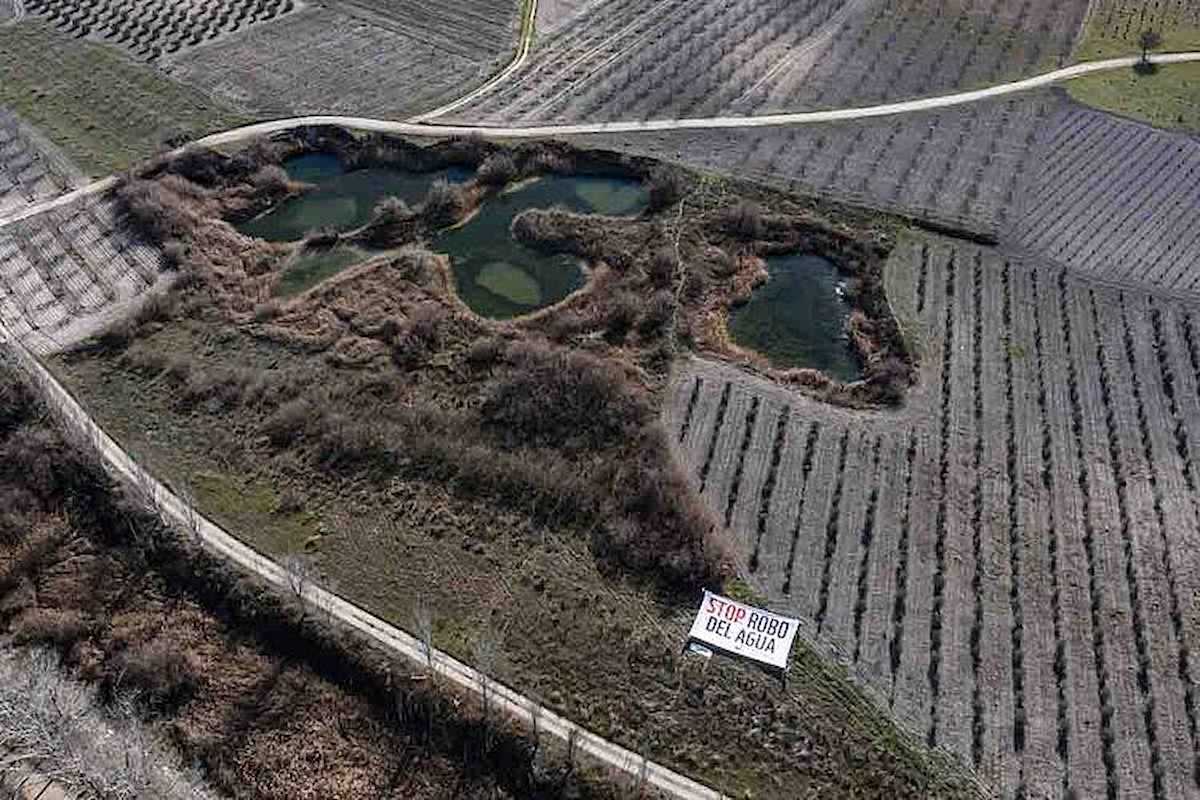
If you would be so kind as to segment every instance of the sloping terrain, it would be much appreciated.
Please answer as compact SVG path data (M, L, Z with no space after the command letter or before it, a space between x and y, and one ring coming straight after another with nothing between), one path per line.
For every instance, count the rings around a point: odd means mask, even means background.
M1007 261L988 251L935 239L911 242L892 256L889 280L891 300L924 360L920 381L901 413L853 413L812 402L728 367L697 359L676 378L667 420L697 486L737 540L747 572L773 605L805 618L808 634L842 655L859 677L911 728L971 763L1006 797L1171 798L1193 797L1200 788L1196 745L1200 570L1196 531L1200 512L1200 474L1193 456L1200 445L1200 314L1195 307L1094 285L1069 272Z
M1065 108L1049 123L1053 131L1035 157L1004 238L1038 255L1106 280L1139 284L1190 294L1200 293L1200 143L1194 137L1171 133L1073 104Z
M1029 167L1037 144L1064 101L1058 91L1046 90L950 108L878 119L754 129L641 134L636 137L585 137L586 141L727 174L746 177L800 193L822 195L990 235L998 233L1008 219L1020 177Z
M251 26L272 20L297 8L296 0L160 0L136 0L132 3L113 0L25 0L26 12L38 15L64 33L76 38L87 37L119 47L138 59L153 60L222 36L229 35Z
M102 200L85 199L0 228L0 324L38 354L55 352L98 332L134 298L161 281L162 257L158 250L131 237L118 222L110 202Z
M82 179L79 170L52 145L26 125L14 114L0 106L0 217L22 209L38 201L68 191Z
M590 8L540 43L528 65L507 85L457 113L460 118L494 123L671 118L807 110L871 104L944 93L957 89L994 83L1063 65L1076 39L1088 3L1080 0L1050 5L1023 0L938 0L932 3L909 0L785 0L689 3L678 0L660 0L650 3L615 0Z
M506 40L474 39L448 45L444 37L420 38L422 33L374 16L367 18L326 7L303 11L234 38L182 54L171 61L170 74L185 83L210 92L234 106L260 116L288 116L309 113L338 113L401 119L462 93L466 87L484 78L499 50L511 46Z

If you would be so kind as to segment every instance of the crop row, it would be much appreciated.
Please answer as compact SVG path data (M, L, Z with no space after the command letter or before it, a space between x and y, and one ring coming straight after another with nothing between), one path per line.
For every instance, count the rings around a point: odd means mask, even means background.
M682 377L667 417L673 426L689 419L679 449L740 548L746 572L774 605L807 619L805 629L850 664L853 673L917 733L964 758L1009 797L1186 798L1200 791L1197 726L1200 573L1192 567L1200 512L1200 465L1192 457L1200 443L1200 311L1171 301L1094 285L1066 270L1003 259L988 251L934 239L900 248L892 257L911 265L900 304L916 309L928 341L919 381L904 411L882 414L834 409L728 367L697 359Z
M139 57L152 60L280 16L296 8L295 0L209 0L197 3L186 0L27 0L26 7L29 13L41 16L60 30L78 38L91 37L119 45Z
M401 118L426 109L481 77L487 65L371 22L328 9L302 11L229 40L177 56L172 65L172 76L231 100L249 111L261 114L339 113Z
M1100 0L1095 5L1089 24L1105 38L1125 40L1132 48L1137 47L1139 35L1144 31L1168 32L1174 29L1200 29L1200 3L1195 0Z
M884 102L991 83L1062 62L1069 53L1088 7L1084 0L1052 4L1023 0L980 0L966 4L944 0L807 0L797 3L782 0L687 3L665 0L648 5L616 0L579 15L536 50L533 60L506 86L463 114L496 122L517 122L666 118L834 107Z
M115 218L110 204L87 200L0 228L0 320L9 331L40 352L56 351L96 331L97 320L114 305L137 296L158 280L161 264L157 251L129 237Z
M1011 215L1005 237L1043 257L1111 281L1149 284L1178 291L1200 292L1200 144L1195 139L1080 107L1067 107L1053 123L1053 130L1036 156L1037 168L1027 171L1028 179L1020 189L1017 212Z
M472 117L512 121L672 117L714 114L731 107L749 88L830 19L844 3L839 0L782 0L685 3L680 0L658 0L652 4L615 0L577 16L537 50L532 60L506 88L487 97L468 112Z
M856 204L879 208L978 232L996 234L1009 227L1010 208L1020 192L1019 177L1029 168L1046 127L1064 101L1049 91L959 107L882 119L737 131L695 131L643 136L631 143L598 136L593 141L711 170L749 177L795 192L828 196Z
M23 207L40 199L70 190L78 173L62 156L42 147L30 136L27 129L10 113L0 108L0 214Z
M948 0L879 0L846 17L819 55L801 68L783 71L757 86L740 107L748 111L814 109L889 102L999 82L1062 64L1069 54L1088 8L1085 0L1045 3L1034 0L977 0L965 3Z
M440 0L433 2L418 0L340 0L335 9L400 33L420 44L467 59L489 62L510 58L517 39L519 23L518 13L522 4L508 0Z

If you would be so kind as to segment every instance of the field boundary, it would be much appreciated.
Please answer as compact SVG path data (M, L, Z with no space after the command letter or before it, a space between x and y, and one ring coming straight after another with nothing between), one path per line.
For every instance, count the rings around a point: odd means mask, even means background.
M187 147L213 147L237 143L254 137L283 132L299 127L328 125L358 130L412 136L473 136L495 139L530 139L586 135L770 127L886 117L966 104L1040 88L1097 72L1130 68L1141 59L1137 55L1078 64L1023 80L982 89L896 103L863 107L742 117L721 117L514 127L457 124L449 125L419 121L453 109L444 107L408 121L398 121L338 115L314 115L286 118L252 124L205 136L172 152L177 154ZM87 196L103 193L116 185L118 176L110 176L43 203L35 204L7 216L0 216L0 227ZM1200 51L1149 55L1149 62L1160 65L1200 62ZM513 72L509 69L484 86L492 85ZM535 12L537 0L530 0Z
M521 23L518 45L513 58L507 66L485 83L463 96L432 110L411 118L408 122L419 123L448 114L470 103L493 90L496 86L505 81L523 67L528 58L534 40L538 5L538 0L522 0L523 13Z
M303 600L371 640L385 650L425 668L470 694L482 696L525 728L547 734L603 764L680 800L724 800L726 795L599 736L434 647L428 653L422 641L317 585L304 585ZM256 551L203 516L150 474L110 437L73 396L26 347L0 325L0 346L7 345L17 364L29 376L53 412L91 444L110 473L122 483L135 488L152 498L159 514L174 527L193 533L209 551L284 591L291 591L289 574L280 564Z

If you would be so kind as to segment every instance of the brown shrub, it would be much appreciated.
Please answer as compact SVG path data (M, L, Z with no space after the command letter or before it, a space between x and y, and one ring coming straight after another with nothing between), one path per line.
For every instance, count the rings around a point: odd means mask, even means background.
M621 369L610 362L589 354L524 344L511 349L516 365L512 372L495 386L482 406L481 413L487 427L509 446L537 446L596 449L625 443L654 413L644 393L632 387Z
M119 659L117 673L123 687L132 687L138 690L151 707L162 709L176 707L193 695L200 683L201 670L197 657L189 652L181 651L162 639L135 644L123 652Z
M518 168L514 159L508 153L498 152L486 158L478 167L476 176L480 183L491 186L502 186L514 180L518 175Z
M88 624L83 614L77 611L46 608L33 608L22 613L12 622L11 629L15 644L50 644L61 650L68 650L88 634Z
M649 198L649 207L651 211L660 211L676 204L682 199L684 190L684 180L677 170L667 167L660 167L651 175L648 186Z
M451 183L443 179L439 179L433 183L428 191L421 209L422 215L430 224L439 227L451 225L459 221L466 209L466 201L464 191L460 185Z
M284 447L295 444L304 435L310 419L317 413L311 401L306 398L289 401L281 406L263 423L262 430L272 444L277 447Z
M647 273L650 281L655 287L662 288L668 287L674 282L678 264L678 259L673 248L664 247L656 250L647 267Z
M741 200L735 204L722 210L720 220L723 227L726 231L740 238L748 240L761 238L764 230L763 210L756 204L749 201Z

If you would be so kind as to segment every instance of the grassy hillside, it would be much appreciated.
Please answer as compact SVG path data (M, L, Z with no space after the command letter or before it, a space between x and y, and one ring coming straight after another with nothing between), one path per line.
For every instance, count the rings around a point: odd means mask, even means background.
M123 169L161 149L168 138L192 138L239 124L244 120L199 91L181 86L149 66L134 61L114 49L62 35L40 21L28 19L16 25L0 29L0 106L10 108L52 140L84 171L97 177Z

